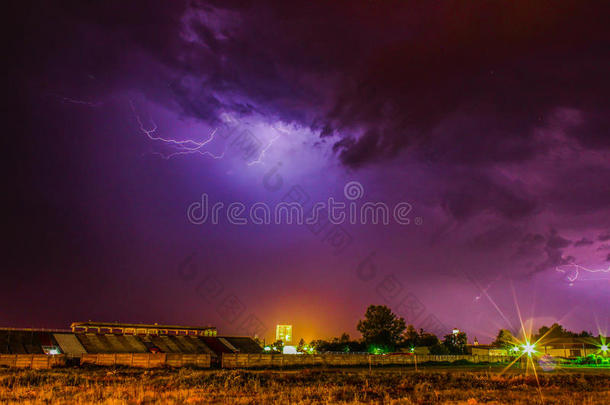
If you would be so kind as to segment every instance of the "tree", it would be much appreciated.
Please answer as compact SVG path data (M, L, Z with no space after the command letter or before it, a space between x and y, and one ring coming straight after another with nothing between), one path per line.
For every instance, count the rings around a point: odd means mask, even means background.
M301 338L296 348L297 352L302 353L305 351L305 346L306 344L303 338Z
M334 350L331 351L351 352L350 351L350 335L344 332L341 336L337 338L333 338L331 342L331 345Z
M437 344L430 346L429 349L430 354L437 355L446 355L450 354L450 351L445 345L438 343Z
M551 327L543 326L539 329L537 334L533 336L533 340L536 341L542 338L547 341L559 338L580 337L591 337L593 336L591 332L584 331L577 333L564 329L560 324L554 323Z
M438 345L441 343L440 342L436 335L427 332L423 332L423 330L421 330L418 341L418 345L421 346L426 346L430 347L433 346Z
M534 335L533 340L535 341L539 340L544 337L545 340L560 338L565 337L573 337L576 335L570 331L566 331L559 323L554 323L551 327L543 326L539 328L538 333Z
M324 341L325 340L317 339L319 340L314 340L310 342L310 346L317 352L325 352L327 348L328 342Z
M384 347L391 351L399 342L402 334L406 327L405 320L401 317L397 317L386 305L372 305L367 308L365 315L365 319L358 322L357 328L362 334L364 342L369 345L376 345Z
M451 354L462 354L466 353L467 337L463 331L458 333L452 333L445 336L443 342L443 346L445 346Z
M540 327L537 334L533 336L534 340L536 340L540 339L540 337L544 336L549 332L550 328L547 326L544 326Z
M271 344L270 347L271 351L278 353L283 353L284 342L281 340L277 340L277 341Z
M496 338L492 343L492 346L503 348L509 348L515 345L516 339L510 331L506 329L500 329Z
M320 340L315 340L310 343L310 346L314 348L318 352L360 352L366 350L366 347L362 342L351 340L348 334L344 333L339 337L333 337L330 341Z
M402 336L402 339L401 346L409 348L417 346L419 343L419 335L413 325L409 324L411 325L408 325L405 331Z

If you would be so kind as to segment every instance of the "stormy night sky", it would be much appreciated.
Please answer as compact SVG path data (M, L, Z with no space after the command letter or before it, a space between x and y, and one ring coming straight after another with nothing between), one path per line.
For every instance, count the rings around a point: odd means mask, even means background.
M519 329L519 314L537 327L559 321L568 329L607 333L610 325L610 28L610 3L591 1L223 1L133 1L15 2L5 10L10 22L5 98L8 103L3 157L5 217L0 305L0 326L66 328L71 321L85 320L215 325L222 334L257 334L271 340L276 323L293 323L295 338L327 338L345 332L358 337L355 326L369 304L385 304L415 326L443 334L456 327L486 343L500 328ZM210 203L276 204L296 198L306 206L329 198L349 203L344 187L349 181L361 185L358 202L409 203L408 223L231 224L222 214L218 222L194 223L186 212L206 194Z

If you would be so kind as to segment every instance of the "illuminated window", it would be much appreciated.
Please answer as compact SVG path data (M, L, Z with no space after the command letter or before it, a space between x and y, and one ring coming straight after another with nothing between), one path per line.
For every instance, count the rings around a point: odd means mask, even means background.
M280 340L284 342L285 343L290 343L292 340L292 325L277 325L276 328L276 340Z

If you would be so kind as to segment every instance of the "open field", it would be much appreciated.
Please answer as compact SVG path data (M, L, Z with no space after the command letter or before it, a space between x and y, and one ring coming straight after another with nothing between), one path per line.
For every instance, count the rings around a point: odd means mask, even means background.
M244 404L267 403L337 403L352 404L368 402L391 404L458 403L463 404L523 404L540 403L540 393L545 404L606 404L610 402L610 370L579 369L575 370L561 370L539 374L541 392L533 375L525 375L522 370L512 369L500 376L501 368L484 366L457 366L433 367L429 366L417 372L409 368L355 369L320 369L243 371L180 369L165 369L147 370L124 368L68 368L45 370L0 369L0 403L80 403L89 402L113 404L124 403L235 403Z

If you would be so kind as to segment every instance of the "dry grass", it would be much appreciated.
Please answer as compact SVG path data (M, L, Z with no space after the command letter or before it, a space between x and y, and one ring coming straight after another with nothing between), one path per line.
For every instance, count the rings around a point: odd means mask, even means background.
M50 370L30 370L0 369L0 403L102 403L106 404L181 403L226 403L249 404L269 403L286 404L336 403L349 404L363 403L406 404L454 403L465 404L524 404L541 403L536 378L515 370L500 376L496 370L456 368L450 369L427 369L416 373L411 369L380 369L371 371L355 369L324 369L283 371L244 371L168 369L151 370L94 368L90 369L67 368ZM545 404L610 404L610 371L558 371L540 376L541 392Z

